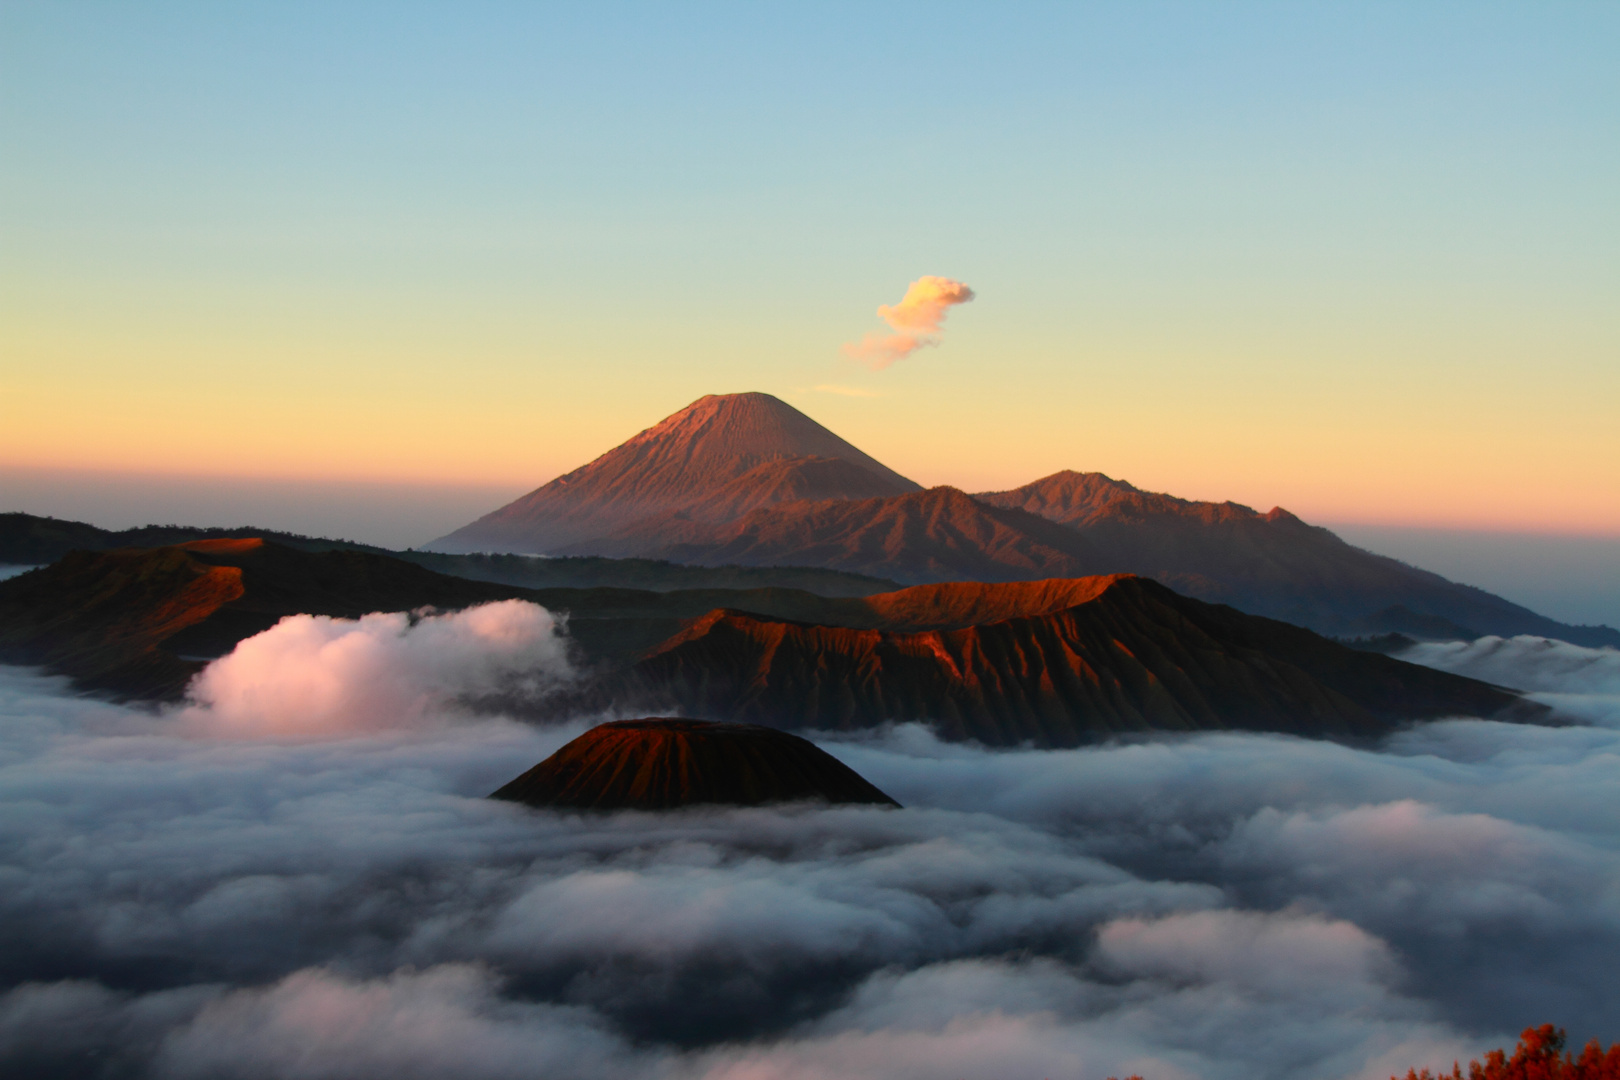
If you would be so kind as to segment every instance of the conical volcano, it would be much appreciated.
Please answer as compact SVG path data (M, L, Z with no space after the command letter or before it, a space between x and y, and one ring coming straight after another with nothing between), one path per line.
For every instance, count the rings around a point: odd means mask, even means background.
M919 491L920 486L896 473L781 400L764 393L707 395L600 457L430 545L434 550L548 553L574 543L605 538L630 524L662 514L708 506L724 520L786 498L866 498Z
M803 738L768 727L677 719L645 719L610 722L588 731L527 772L493 793L491 797L539 807L600 810L665 810L705 804L750 806L809 800L837 803L899 805L847 766Z

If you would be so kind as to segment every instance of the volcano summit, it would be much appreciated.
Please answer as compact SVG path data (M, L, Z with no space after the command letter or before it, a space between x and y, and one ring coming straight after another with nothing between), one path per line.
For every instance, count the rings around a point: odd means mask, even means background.
M1620 646L1616 629L1562 624L1492 594L1358 548L1278 507L1264 513L1235 503L1196 502L1145 491L1101 474L1064 471L1007 491L971 495L948 486L924 490L770 394L707 395L597 459L429 545L430 550L651 558L698 566L801 567L857 573L909 585L953 581L1009 582L1125 573L1154 579L1185 595L1342 637L1385 634L1450 638L1530 634L1591 646Z
M777 501L887 497L920 491L920 485L899 475L779 399L762 393L705 396L600 457L429 545L434 550L450 552L501 551L546 554L582 544L606 547L608 538L632 523L673 513L685 520L727 521Z

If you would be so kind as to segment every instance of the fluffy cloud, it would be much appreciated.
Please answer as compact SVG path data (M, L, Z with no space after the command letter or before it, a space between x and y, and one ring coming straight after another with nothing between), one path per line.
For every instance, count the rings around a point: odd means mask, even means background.
M411 697L372 710L342 738L288 739L270 707L234 729L277 737L218 739L190 713L159 717L68 694L64 682L13 670L0 673L0 1070L99 1077L556 1076L703 1078L1150 1076L1157 1078L1375 1077L1476 1054L1545 1019L1612 1040L1620 951L1620 729L1543 728L1464 720L1415 727L1377 748L1234 734L1141 741L1072 751L995 751L942 743L915 725L823 745L902 800L907 808L708 809L672 814L571 815L533 811L482 797L579 732L470 715L462 701L504 684L547 636L503 616L512 635L456 630L437 660L411 651L409 619L353 649L384 661L323 658L322 646L361 632L353 622L286 644L296 684L314 669L364 680L379 670L410 680ZM216 694L211 709L290 701L259 668L262 696ZM496 659L454 653L481 639Z
M240 642L232 653L209 665L190 687L190 697L199 705L186 715L196 727L219 734L313 736L407 727L446 713L460 697L510 692L532 693L571 677L565 641L553 616L542 606L510 599L446 614L376 613L354 620L308 615L288 616L269 630Z
M357 980L326 970L301 970L266 988L234 991L209 1001L188 1022L169 1033L160 1047L155 1072L165 1076L214 1080L296 1077L300 1080L345 1080L368 1077L432 1080L456 1076L522 1079L536 1076L593 1078L631 1074L632 1052L589 1011L583 1008L516 1001L500 996L498 983L486 969L465 964L439 966L422 972L400 971L381 979Z
M1509 639L1489 635L1471 642L1422 642L1401 654L1402 659L1531 692L1531 696L1564 714L1620 728L1620 651L1612 648L1586 648L1558 640L1524 635Z
M881 305L876 313L889 324L893 332L888 334L870 333L858 343L843 346L846 355L875 369L885 368L922 347L938 345L944 319L950 307L973 300L976 294L967 285L947 278L929 275L912 282L898 305Z

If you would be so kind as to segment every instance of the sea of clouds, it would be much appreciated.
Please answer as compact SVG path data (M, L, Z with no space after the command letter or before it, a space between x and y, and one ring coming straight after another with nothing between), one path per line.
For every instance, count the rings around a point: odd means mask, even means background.
M1528 639L1419 647L1412 659L1530 689L1582 724L1540 728L1461 718L1407 729L1376 749L1239 733L1141 741L1073 751L996 751L942 743L917 724L822 744L903 803L906 809L799 807L584 816L536 811L483 798L588 726L538 727L480 713L467 701L571 678L559 624L533 605L503 604L454 616L286 621L208 669L187 707L156 714L72 694L63 680L0 668L0 1072L10 1075L249 1078L628 1077L814 1080L851 1077L942 1078L1374 1078L1477 1054L1536 1022L1566 1025L1573 1039L1620 1037L1620 654Z

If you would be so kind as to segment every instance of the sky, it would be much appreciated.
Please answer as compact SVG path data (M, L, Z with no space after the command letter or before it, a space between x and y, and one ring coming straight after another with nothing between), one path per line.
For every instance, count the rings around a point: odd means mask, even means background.
M1620 304L1620 8L1606 3L881 5L203 4L69 5L11 0L0 11L0 504L47 513L44 496L116 490L372 492L351 503L351 535L419 509L472 516L585 462L704 394L759 390L780 396L908 477L975 490L1007 488L1063 468L1099 470L1144 488L1371 526L1620 537ZM876 312L929 275L966 283L976 298L951 309L937 343L876 370L842 348L888 329Z

